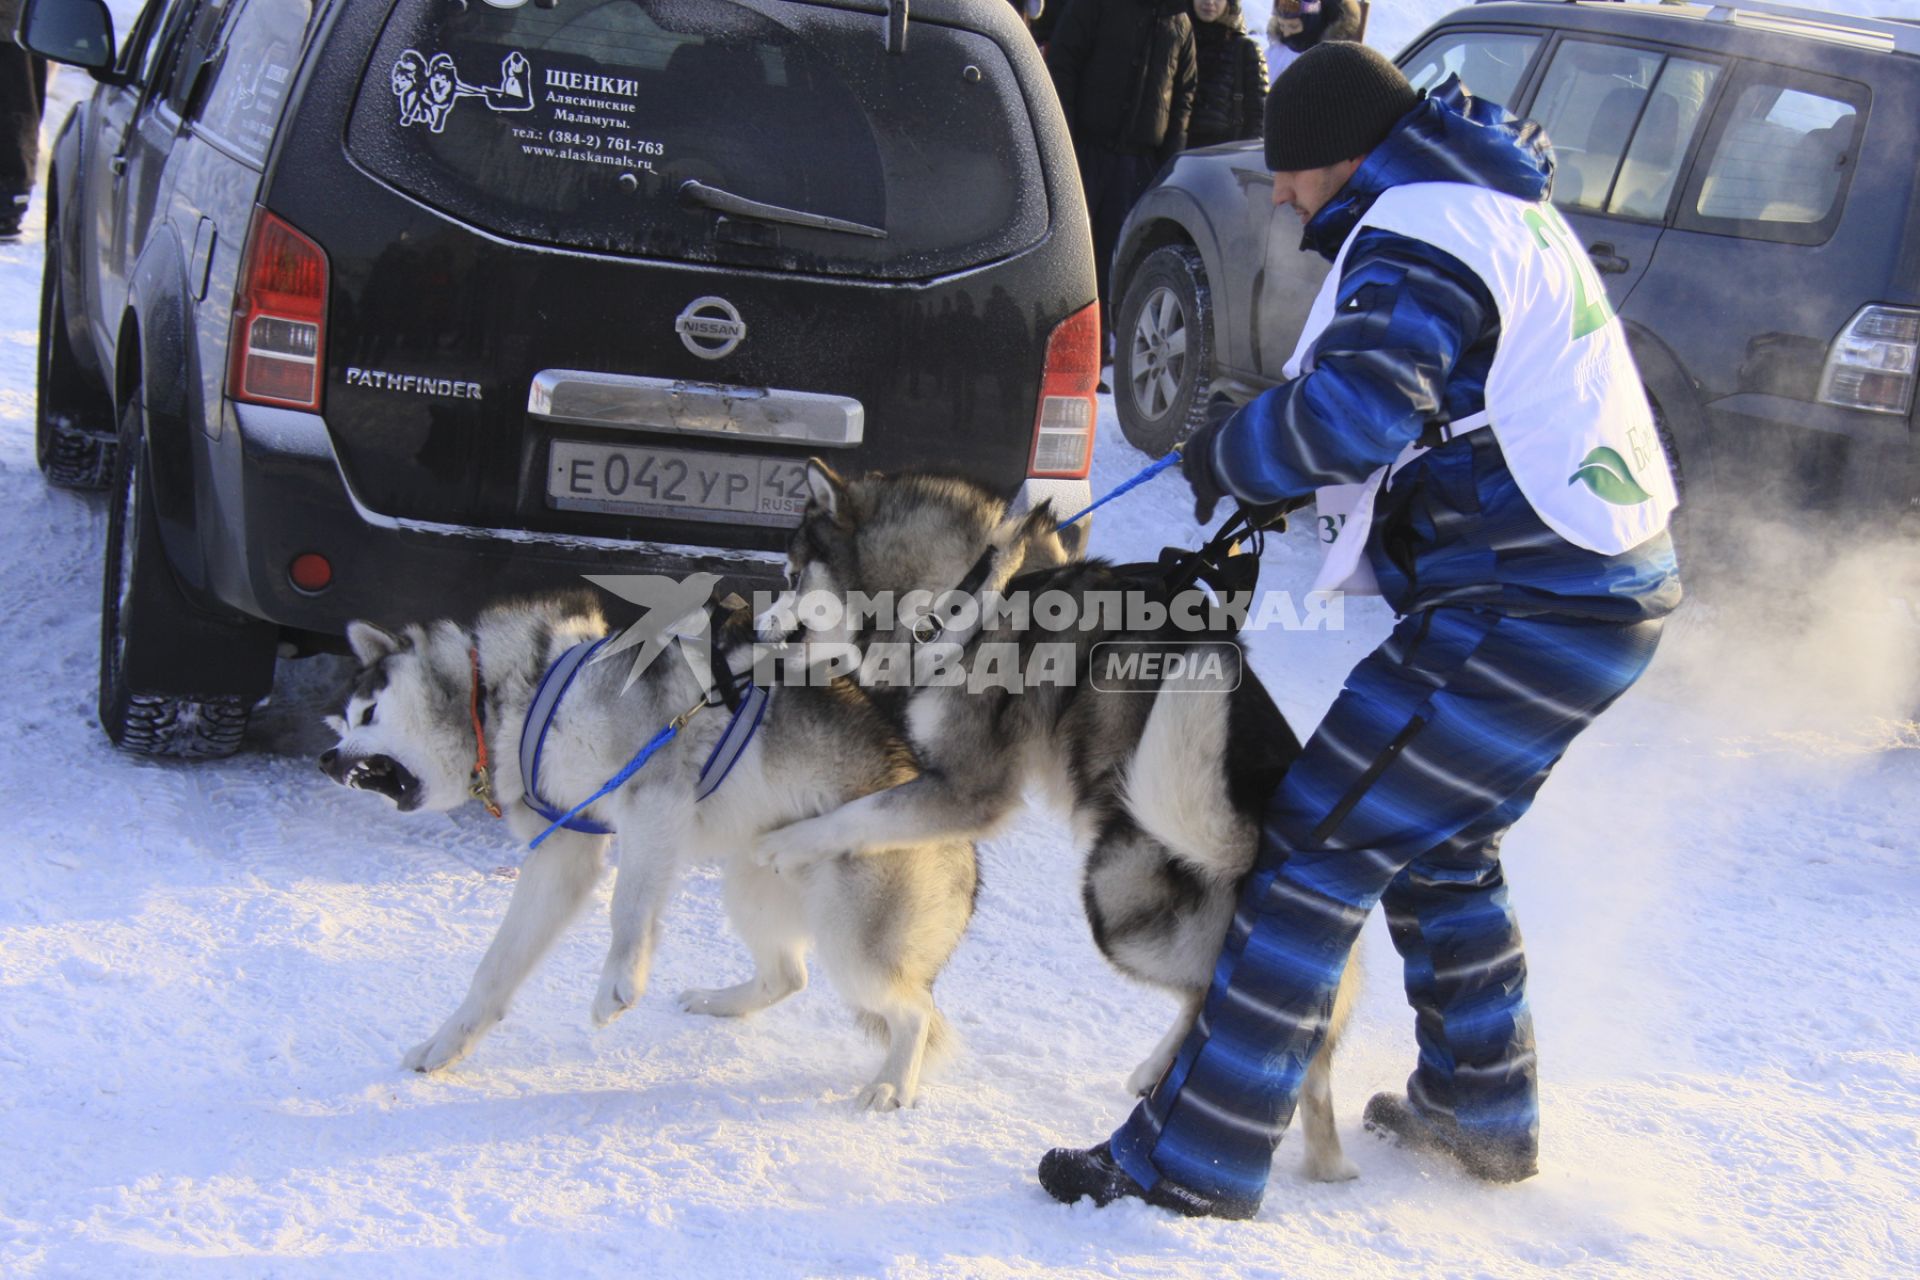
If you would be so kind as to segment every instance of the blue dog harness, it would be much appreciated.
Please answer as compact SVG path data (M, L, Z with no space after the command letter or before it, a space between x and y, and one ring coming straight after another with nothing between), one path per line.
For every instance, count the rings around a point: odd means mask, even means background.
M703 801L719 789L757 732L770 700L770 690L750 682L721 737L702 766L696 788L696 802Z
M568 811L551 804L539 794L538 783L540 762L544 742L559 704L582 666L606 643L607 637L598 640L583 642L567 650L546 671L523 721L519 755L525 803L548 822L572 831L596 835L612 835L612 829L586 818L568 816Z
M581 643L569 649L547 669L523 720L519 754L525 803L551 825L530 843L535 848L558 828L593 835L611 835L614 829L582 816L582 811L626 782L700 710L711 703L705 698L669 722L615 776L584 801L564 811L541 796L537 785L544 742L558 707L579 671L611 637ZM771 696L768 690L750 681L723 733L701 768L696 787L696 802L706 799L721 787L759 729Z

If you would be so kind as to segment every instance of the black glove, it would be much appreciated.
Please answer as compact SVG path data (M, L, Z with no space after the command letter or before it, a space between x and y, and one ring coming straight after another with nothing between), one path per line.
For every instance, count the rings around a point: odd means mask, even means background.
M1211 459L1213 441L1225 424L1238 411L1239 405L1223 392L1215 395L1207 406L1205 423L1194 430L1182 447L1181 469L1192 489L1195 499L1194 511L1196 522L1203 525L1211 523L1217 503L1227 495L1213 473Z

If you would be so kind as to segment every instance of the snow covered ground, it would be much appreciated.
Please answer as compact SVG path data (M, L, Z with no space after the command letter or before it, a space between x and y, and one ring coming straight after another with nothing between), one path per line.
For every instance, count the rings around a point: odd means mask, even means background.
M1124 1115L1123 1077L1161 1031L1170 1008L1107 970L1082 924L1064 828L1038 815L984 849L985 884L975 925L938 990L963 1042L911 1113L856 1114L850 1100L876 1058L825 984L744 1023L683 1015L670 998L683 987L738 979L747 960L724 926L714 874L694 872L674 908L648 996L604 1033L586 1019L607 934L604 912L588 915L529 985L508 1021L449 1077L402 1073L399 1056L454 1006L504 907L520 852L480 813L405 817L324 781L312 763L344 669L332 660L289 664L244 757L204 766L117 755L93 724L101 502L43 486L30 445L40 235L0 252L1 687L0 797L0 1276L958 1276L1892 1276L1920 1274L1920 725L1920 591L1910 550L1820 566L1760 608L1731 599L1681 612L1649 677L1577 744L1505 850L1529 945L1543 1080L1543 1173L1527 1184L1492 1190L1364 1134L1358 1108L1411 1068L1413 1036L1383 927L1369 925L1367 993L1336 1074L1343 1135L1363 1177L1340 1187L1302 1181L1296 1140L1283 1145L1263 1213L1248 1224L1188 1222L1137 1206L1061 1208L1044 1197L1031 1172L1047 1146L1097 1141ZM1309 728L1389 620L1377 602L1351 602L1344 630L1266 634L1256 662L1297 725ZM1193 535L1179 481L1169 477L1126 498L1097 527L1096 550L1128 558ZM1296 534L1269 549L1265 586L1300 591L1310 578L1310 547ZM1093 481L1103 490L1140 466L1107 413ZM1379 6L1373 34L1393 48L1441 6ZM49 127L84 82L62 75Z

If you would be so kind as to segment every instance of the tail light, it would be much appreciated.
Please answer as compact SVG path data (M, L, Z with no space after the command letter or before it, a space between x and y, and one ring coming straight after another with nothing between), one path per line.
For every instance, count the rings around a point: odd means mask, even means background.
M1920 312L1884 306L1867 306L1860 310L1831 346L1820 384L1819 400L1826 403L1884 413L1905 414L1911 406L1917 366L1920 362Z
M1100 333L1098 303L1091 304L1060 322L1049 337L1034 433L1034 442L1029 476L1080 479L1089 474L1097 413L1096 396L1100 366Z
M320 406L328 264L322 249L273 213L257 209L249 235L236 304L228 392L236 400L317 410Z

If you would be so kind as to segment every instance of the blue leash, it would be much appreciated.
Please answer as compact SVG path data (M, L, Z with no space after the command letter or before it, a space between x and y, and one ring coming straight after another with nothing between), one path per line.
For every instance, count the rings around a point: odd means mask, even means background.
M530 842L530 848L536 848L555 831L563 828L571 820L595 802L620 787L644 766L653 754L670 741L705 704L704 700L688 711L681 713L654 735L624 767L594 793L556 820Z
M1154 462L1095 501L1089 506L1057 525L1056 532L1066 529L1102 506L1150 480L1181 461L1181 449L1176 446L1171 452Z

